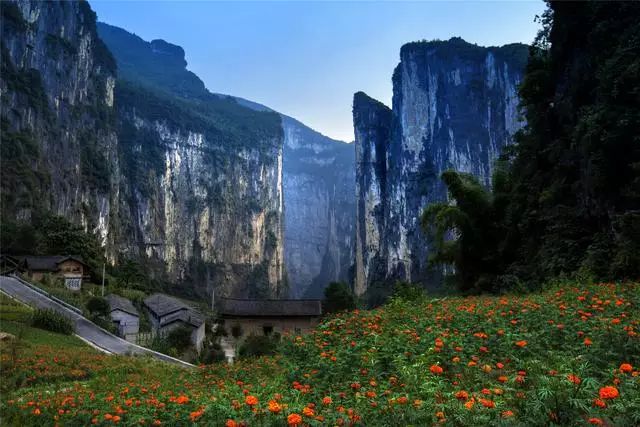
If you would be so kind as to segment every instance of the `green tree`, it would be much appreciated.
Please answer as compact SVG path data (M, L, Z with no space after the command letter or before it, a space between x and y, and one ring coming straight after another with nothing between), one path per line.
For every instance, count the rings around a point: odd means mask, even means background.
M325 299L324 300L324 309L325 313L328 313L346 310L350 310L355 308L355 299L348 285L343 282L331 282L324 290Z
M452 266L455 272L448 274L461 291L480 290L490 290L496 270L497 247L495 245L498 229L492 195L472 175L449 170L443 173L442 178L446 185L451 198L456 204L438 203L428 206L423 213L421 223L423 230L433 238L434 250L428 261L433 264L443 264Z
M86 306L87 310L89 311L92 316L107 316L110 310L110 306L107 300L105 298L94 296L87 301Z

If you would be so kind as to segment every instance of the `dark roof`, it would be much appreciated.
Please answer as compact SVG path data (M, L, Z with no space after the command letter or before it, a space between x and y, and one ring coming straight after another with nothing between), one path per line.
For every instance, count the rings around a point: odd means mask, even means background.
M203 315L195 310L191 307L179 300L166 294L156 293L144 299L144 305L158 317L163 317L176 312L183 311L179 315L178 319L172 319L170 323L174 321L179 320L197 327L204 323L204 319Z
M179 310L188 309L189 307L181 301L166 294L157 293L151 295L144 299L144 304L155 314L160 317L161 317Z
M221 315L258 317L265 316L318 316L322 315L321 300L258 300L240 299L222 298L219 303L219 311Z
M139 316L137 309L135 307L130 300L120 296L112 294L108 294L106 298L110 305L111 311L118 310L128 313L135 316Z
M39 271L58 271L58 265L63 262L69 260L74 260L86 266L81 256L59 255L53 256L22 256L14 257L27 269Z

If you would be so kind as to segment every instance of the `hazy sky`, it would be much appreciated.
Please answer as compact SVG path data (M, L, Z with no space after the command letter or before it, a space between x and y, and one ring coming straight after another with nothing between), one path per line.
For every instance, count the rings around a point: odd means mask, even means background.
M353 93L360 90L390 106L392 93L391 78L393 70L398 63L400 47L407 42L424 39L446 39L457 36L483 46L532 41L539 27L533 18L545 9L542 1L491 2L487 1L463 2L459 1L437 2L280 2L128 1L89 0L100 21L121 27L147 40L161 38L184 47L189 68L203 80L210 91L243 97L263 104L297 119L318 131L337 139L353 141L351 106Z

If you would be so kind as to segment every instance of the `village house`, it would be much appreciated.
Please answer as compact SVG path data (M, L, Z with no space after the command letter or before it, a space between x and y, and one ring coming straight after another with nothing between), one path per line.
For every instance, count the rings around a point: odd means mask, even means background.
M298 334L309 332L316 326L322 314L321 300L258 300L223 298L218 302L218 311L220 318L224 320L224 327L227 334L234 335L234 329L240 332L240 338L252 335L270 335L274 333L283 334L289 333Z
M192 308L181 301L165 294L156 293L148 297L144 300L145 307L148 311L153 333L161 336L165 336L172 330L179 327L185 327L191 331L191 341L199 353L202 348L205 335L205 324L203 316Z
M83 278L88 278L88 267L79 256L61 255L56 256L18 256L14 257L19 263L18 269L26 275L28 279L35 281L42 281L47 275L54 280L61 280L68 289L75 291L80 291Z
M117 328L118 332L118 335L131 342L136 342L139 330L139 314L137 310L130 300L120 296L112 294L105 296L110 306L110 310L109 314L112 321Z

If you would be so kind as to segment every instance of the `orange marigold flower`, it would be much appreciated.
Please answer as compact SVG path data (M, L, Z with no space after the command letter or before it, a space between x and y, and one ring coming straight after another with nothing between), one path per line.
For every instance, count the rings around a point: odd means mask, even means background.
M567 377L568 381L577 385L581 383L581 378L576 375L572 374L568 374Z
M467 408L465 409L471 410L473 407L475 402L474 399L470 399L463 405Z
M603 421L599 418L594 417L590 418L589 417L588 421L590 424L597 425L603 425Z
M204 411L203 409L199 409L199 410L191 412L190 415L190 419L191 421L195 421L203 415Z
M444 418L445 416L444 412L440 411L436 412L435 416L438 418Z
M521 348L523 348L529 343L525 340L521 340L516 342L515 341L515 345Z
M495 402L489 399L480 399L481 404L485 407L488 408L494 408L495 406Z
M281 412L282 408L282 407L278 402L274 400L270 400L268 404L268 407L269 411L273 413L277 413Z
M33 411L33 414L37 416L41 414L41 412L39 408L35 408Z
M431 373L438 375L443 373L443 368L438 365L432 365L430 368Z
M252 395L247 395L245 399L245 403L250 406L253 406L258 404L258 398Z
M288 415L287 420L288 425L292 426L296 426L301 424L302 422L302 416L296 413L295 413Z
M236 427L239 425L232 419L228 419L226 422L225 427Z
M627 363L624 363L620 365L620 370L625 373L628 373L633 371L633 368L631 364Z
M593 405L601 408L605 408L607 406L605 402L602 400L597 398L593 400Z
M328 396L327 396L322 399L322 403L325 405L329 405L332 404L332 398Z
M600 398L603 399L611 399L615 398L619 396L619 392L617 388L613 386L606 386L601 388L600 387L599 394Z
M310 407L305 407L302 412L304 413L302 414L308 417L313 417L315 414L313 410L314 409L308 408Z
M502 414L501 414L503 418L507 418L512 417L514 416L514 412L510 410L507 410L503 411Z
M184 404L189 402L189 398L188 397L184 395L181 395L177 398L176 398L175 402L179 404Z
M456 391L455 397L460 400L467 400L469 396L467 392L462 390L457 392Z
M588 346L592 345L592 340L588 338L585 338L583 342L584 344L584 345Z
M118 423L120 420L121 419L120 416L117 415L113 417L112 420L114 423Z
M504 376L500 376L496 379L500 382L503 383L507 381L508 379L508 377L503 375Z

